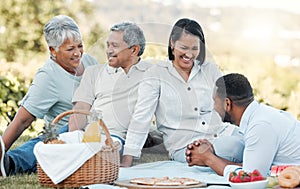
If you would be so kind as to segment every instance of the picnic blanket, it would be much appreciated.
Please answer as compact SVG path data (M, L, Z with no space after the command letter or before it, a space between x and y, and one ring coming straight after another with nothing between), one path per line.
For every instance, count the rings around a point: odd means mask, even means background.
M172 177L186 177L196 179L209 184L210 185L217 184L215 185L224 184L228 184L228 181L223 177L216 174L213 170L208 167L204 167L196 166L189 167L186 163L182 163L174 161L157 161L159 162L154 162L141 164L133 166L129 168L120 168L118 180L129 180L133 178L140 177L163 177L167 176ZM104 188L104 186L95 184L96 185L91 185L85 187L92 189ZM210 186L207 188L221 188L231 188L224 186ZM120 187L114 186L118 189ZM114 187L113 185L108 187Z

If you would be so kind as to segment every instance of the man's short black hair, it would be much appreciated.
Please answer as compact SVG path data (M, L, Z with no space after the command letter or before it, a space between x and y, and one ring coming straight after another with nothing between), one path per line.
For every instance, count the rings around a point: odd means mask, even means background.
M221 77L216 81L216 85L217 89L216 88L217 95L221 98L228 98L236 104L236 105L241 106L245 106L251 103L254 99L253 90L248 80L244 75L236 73L230 73L232 74L228 74Z

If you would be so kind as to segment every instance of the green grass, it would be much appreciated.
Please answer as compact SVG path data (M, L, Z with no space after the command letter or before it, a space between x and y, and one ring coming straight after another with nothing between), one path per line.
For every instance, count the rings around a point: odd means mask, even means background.
M40 186L38 182L38 178L36 174L31 174L29 175L18 175L12 176L5 178L6 179L1 178L0 183L0 188L3 189L13 189L11 188L20 189L37 189L44 188Z
M37 174L29 174L31 175L23 174L19 174L14 176L10 176L6 178L0 178L0 189L36 189L47 188L41 186L38 181L38 177ZM142 163L151 162L156 161L167 160L168 158L167 154L162 144L149 148L145 148L140 159L136 159L133 164L136 165ZM31 138L32 137L25 135L27 136L21 136L14 144L11 149L13 149L19 146Z

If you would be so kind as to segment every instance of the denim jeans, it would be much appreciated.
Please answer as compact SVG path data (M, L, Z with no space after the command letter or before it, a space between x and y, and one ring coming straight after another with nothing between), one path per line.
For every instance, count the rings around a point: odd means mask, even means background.
M10 162L10 169L8 173L8 175L14 175L18 173L36 173L37 169L37 165L36 158L33 152L34 147L36 143L37 143L43 140L39 136L28 141L21 146L15 149L11 150L10 150L6 153L12 162ZM58 134L60 134L68 131L68 125L65 125L58 130Z
M215 152L216 155L223 158L236 163L242 163L243 157L244 146L243 137L241 133L239 133L239 129L235 129L232 134L231 136L223 136L216 139L212 142ZM183 148L176 151L172 154L172 159L176 161L182 162L186 162L186 158L185 154L186 150L186 147Z

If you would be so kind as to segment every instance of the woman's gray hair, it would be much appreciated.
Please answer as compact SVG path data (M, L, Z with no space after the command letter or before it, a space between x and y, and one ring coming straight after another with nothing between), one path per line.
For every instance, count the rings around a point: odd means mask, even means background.
M127 44L129 48L135 45L139 45L140 46L140 50L138 54L138 56L141 56L143 54L145 47L145 38L142 29L134 23L130 22L122 22L124 23L115 24L115 25L111 27L110 31L122 31L123 33L123 39Z
M79 41L82 41L82 39L80 31L78 26L74 20L68 16L64 15L59 15L54 17L45 25L44 30L44 35L47 43L49 47L53 47L57 51L60 46L68 39Z

